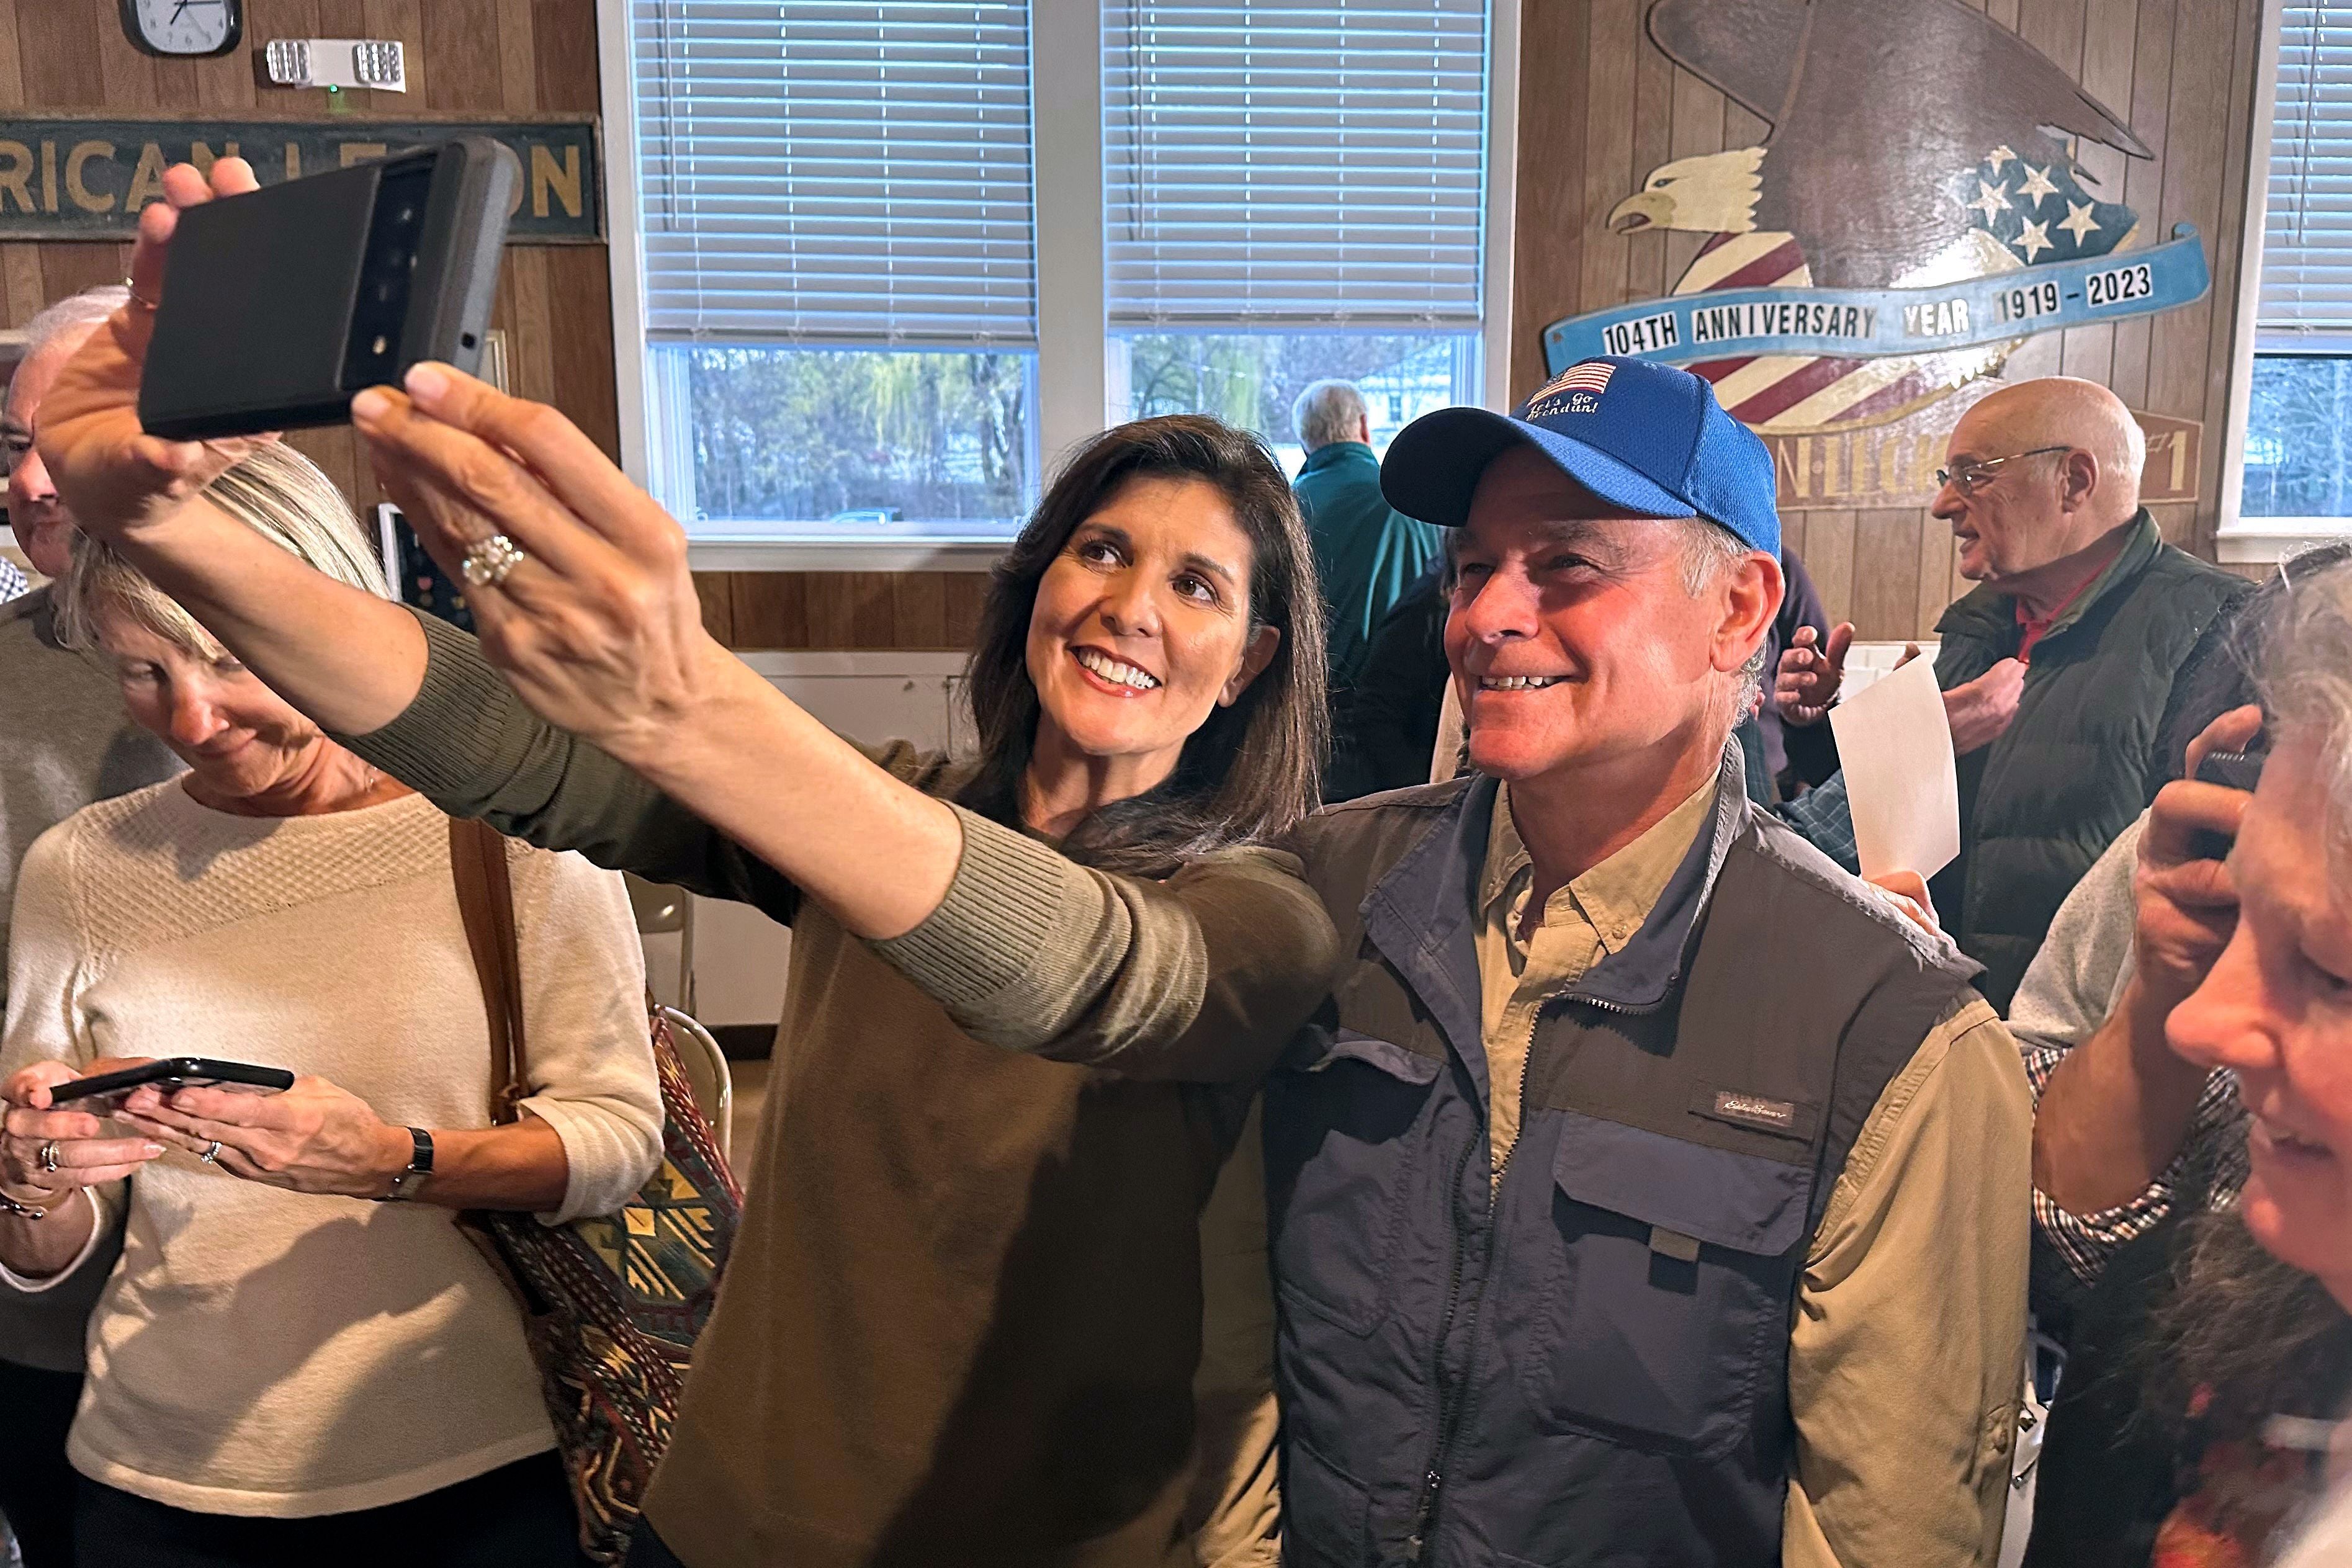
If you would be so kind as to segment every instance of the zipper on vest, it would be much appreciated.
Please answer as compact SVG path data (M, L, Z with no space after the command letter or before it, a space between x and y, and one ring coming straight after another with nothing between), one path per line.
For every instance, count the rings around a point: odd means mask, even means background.
M1467 1409L1467 1390L1461 1403L1448 1402L1444 1354L1460 1303L1465 1249L1461 1214L1461 1184L1471 1154L1478 1145L1472 1145L1456 1162L1450 1198L1455 1211L1454 1238L1448 1292L1433 1361L1433 1383L1439 1393L1439 1435L1425 1473L1406 1559L1408 1564L1420 1564L1426 1551L1428 1534L1438 1505L1446 1458ZM1533 1043L1546 1007L1538 1007L1530 1023L1520 1082L1520 1124L1498 1166L1490 1192L1490 1218L1499 1199L1499 1187L1525 1130ZM1568 999L1622 1015L1634 1015L1657 1010L1570 994ZM1490 1276L1497 1218L1487 1238L1488 1270Z
M1465 1147L1456 1165L1448 1200L1456 1212L1449 1286L1433 1359L1433 1384L1439 1396L1439 1434L1427 1466L1408 1547L1407 1563L1420 1563L1426 1549L1428 1531L1438 1502L1445 1458L1454 1437L1459 1416L1459 1408L1448 1408L1444 1366L1445 1349L1460 1302L1464 1263L1465 1243L1459 1212L1461 1184L1474 1145Z

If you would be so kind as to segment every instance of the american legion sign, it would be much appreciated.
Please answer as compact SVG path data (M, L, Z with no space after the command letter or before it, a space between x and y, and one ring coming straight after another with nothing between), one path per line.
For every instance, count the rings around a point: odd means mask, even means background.
M1661 164L1608 215L1617 235L1673 229L1707 236L1669 296L1572 317L1544 329L1545 361L1554 377L1592 354L1633 355L1681 364L1711 382L1723 406L1765 438L1779 464L1782 510L1922 505L1933 496L1946 434L2027 340L2041 333L2159 312L2200 299L2210 287L2203 241L2189 224L2154 239L2130 208L2102 194L2075 153L2083 140L2144 160L2151 152L2127 125L2022 37L1961 0L1654 0L1646 13L1650 44L1770 125L1763 143ZM2150 501L2195 498L2200 425L2143 413L2151 449L2142 495Z
M135 233L140 208L162 195L162 173L173 163L188 161L206 169L219 156L243 156L264 185L384 157L408 148L465 134L495 140L515 161L519 176L509 238L519 243L585 242L602 238L601 179L595 119L575 116L526 120L132 120L68 117L0 120L0 240L127 238Z

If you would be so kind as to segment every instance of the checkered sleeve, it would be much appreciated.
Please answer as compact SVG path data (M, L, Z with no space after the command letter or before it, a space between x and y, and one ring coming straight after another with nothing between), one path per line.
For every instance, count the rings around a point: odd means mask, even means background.
M2233 1073L2217 1069L2209 1079L2179 1151L2148 1187L2121 1205L2080 1217L2063 1208L2036 1187L2032 1196L2033 1218L2040 1232L2085 1285L2095 1283L2114 1252L2162 1223L2182 1198L2201 1185L2207 1205L2224 1207L2233 1203L2246 1178L2245 1117ZM2037 1104L2066 1049L2063 1047L2028 1043L2023 1051L2029 1084Z
M1773 811L1798 833L1848 871L1859 875L1858 855L1845 783L1841 770L1820 786L1792 800L1772 807Z
M20 596L28 591L28 580L21 570L11 561L0 557L0 603Z

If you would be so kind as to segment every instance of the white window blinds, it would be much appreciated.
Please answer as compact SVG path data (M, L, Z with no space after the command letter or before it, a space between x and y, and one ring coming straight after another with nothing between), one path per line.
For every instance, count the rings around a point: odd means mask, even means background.
M2268 179L2258 327L2272 347L2291 348L2317 335L2346 334L2344 347L2352 348L2352 5L2285 5L2282 19L2282 49Z
M1107 308L1113 326L1474 326L1480 319L1486 49L1486 0L1104 0Z
M878 347L1026 347L1036 341L1027 0L633 0L632 18L649 336L656 341L706 340Z

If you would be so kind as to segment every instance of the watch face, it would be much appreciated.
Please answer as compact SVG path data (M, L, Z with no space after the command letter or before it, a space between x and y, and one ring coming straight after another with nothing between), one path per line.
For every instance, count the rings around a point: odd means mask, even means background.
M122 0L123 19L135 42L152 53L168 56L193 57L220 54L236 46L243 31L239 0Z

